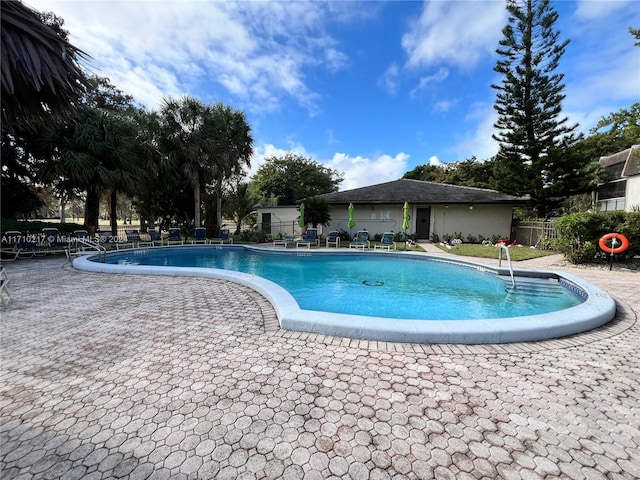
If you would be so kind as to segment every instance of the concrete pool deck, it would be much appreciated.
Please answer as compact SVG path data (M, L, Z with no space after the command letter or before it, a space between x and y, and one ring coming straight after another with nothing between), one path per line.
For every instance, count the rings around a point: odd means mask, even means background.
M441 478L445 479L515 478L640 478L640 421L640 273L571 267L555 256L517 263L524 268L542 268L571 273L607 290L620 305L616 320L594 331L556 340L498 345L421 345L365 341L280 330L271 304L249 288L224 281L196 278L99 274L76 271L61 257L29 259L5 263L13 301L1 310L0 425L0 478L53 478L86 479L129 478L294 478Z

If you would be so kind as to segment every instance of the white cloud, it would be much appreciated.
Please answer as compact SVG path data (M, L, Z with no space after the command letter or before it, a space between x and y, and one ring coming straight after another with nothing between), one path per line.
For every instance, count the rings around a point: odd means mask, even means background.
M397 82L399 74L399 68L397 64L393 63L387 69L378 81L378 85L379 85L388 93L392 95L396 93L398 87Z
M402 152L392 156L384 154L371 158L359 156L353 157L345 153L338 152L334 154L333 158L326 162L321 162L326 166L339 172L344 173L344 180L340 186L340 190L349 190L355 188L376 184L398 179L407 171L407 162L410 156Z
M441 63L457 65L462 68L473 68L481 58L494 52L503 28L506 23L506 10L503 2L493 1L425 1L420 17L414 21L402 38L402 45L408 54L408 67L423 67Z
M398 179L407 171L409 155L401 152L394 156L383 154L372 157L354 156L344 153L336 152L331 159L327 160L318 159L307 151L302 145L292 143L289 148L285 149L269 144L264 144L255 148L254 155L251 160L251 168L248 173L249 179L265 161L265 157L280 157L289 152L312 158L322 165L343 174L343 181L340 186L340 190L347 190Z
M477 103L470 106L469 112L465 118L465 124L470 124L474 125L473 129L457 136L459 141L450 150L457 155L459 161L465 160L474 156L480 161L488 159L494 156L498 152L499 144L491 137L496 131L493 125L497 120L497 112L493 109L493 105L486 103Z
M238 107L253 111L277 111L286 99L292 99L312 114L317 113L319 96L309 88L305 81L305 69L319 67L334 72L348 64L348 56L337 47L336 42L324 29L331 12L335 21L349 18L347 12L357 7L348 5L335 12L322 2L149 2L114 2L105 0L86 2L67 0L32 0L29 5L40 11L52 11L65 20L65 28L69 30L71 42L93 57L92 67L98 75L110 78L115 85L151 109L157 107L163 97L192 92L204 84L214 97L231 95Z
M443 163L439 160L437 156L434 155L429 158L429 165L434 166L441 166Z
M436 83L442 83L449 76L449 72L447 68L440 67L434 74L423 77L421 77L418 86L413 89L410 93L411 96L415 96L422 90L431 84Z
M605 1L583 0L577 0L576 14L579 18L588 20L597 19L602 19L615 11L625 7L626 5L638 1L636 0L609 0Z

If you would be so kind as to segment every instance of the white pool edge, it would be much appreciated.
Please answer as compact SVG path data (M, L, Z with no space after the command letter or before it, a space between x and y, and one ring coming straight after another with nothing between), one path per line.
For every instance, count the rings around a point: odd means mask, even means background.
M538 315L493 319L457 320L429 320L393 319L316 311L302 310L292 295L284 288L262 277L228 270L194 267L174 267L106 264L89 260L94 254L75 258L72 267L88 272L148 275L187 276L226 280L244 285L260 293L273 305L281 327L290 330L353 338L392 342L477 344L508 343L546 340L584 332L603 325L613 319L616 313L616 302L603 290L573 275L549 271L514 269L516 277L558 277L574 284L586 292L588 299L580 305L559 311ZM418 254L433 260L481 268L504 275L509 270L462 260L451 260L436 256ZM290 255L327 254L327 251L288 251L250 246L234 246L225 248L244 248ZM354 252L331 251L331 254L353 255ZM174 246L157 248L182 248ZM412 255L408 252L396 255Z

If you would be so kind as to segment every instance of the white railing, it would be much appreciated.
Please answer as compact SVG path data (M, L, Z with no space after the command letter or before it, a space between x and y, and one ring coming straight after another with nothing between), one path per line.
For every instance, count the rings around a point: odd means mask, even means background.
M72 239L72 242L75 243L75 250L72 251L71 242L66 252L68 259L73 255L83 255L87 253L87 251L92 251L94 250L98 252L98 257L99 261L103 263L106 262L106 248L98 243L93 241L86 238L79 237ZM82 245L82 249L78 247L78 244Z
M505 245L499 245L499 254L498 258L499 262L498 266L501 267L502 259L502 251L504 250L506 253L506 258L507 256L509 270L512 283L512 287L515 287L516 285L511 261L509 248Z

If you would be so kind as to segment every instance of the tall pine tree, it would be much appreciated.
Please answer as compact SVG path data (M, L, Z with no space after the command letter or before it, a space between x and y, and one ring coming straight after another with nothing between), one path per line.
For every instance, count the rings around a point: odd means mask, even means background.
M550 0L507 0L509 23L503 29L503 37L496 51L500 57L494 70L503 76L502 83L491 87L497 90L497 97L494 107L500 116L494 126L498 131L492 137L501 144L496 158L494 176L495 188L506 193L530 196L539 217L543 217L556 205L560 197L580 192L586 188L580 174L590 159L583 159L569 154L568 150L580 137L574 133L578 125L568 126L566 117L561 118L564 86L562 82L564 75L556 72L569 40L560 41L560 34L554 27L559 15L550 5Z

